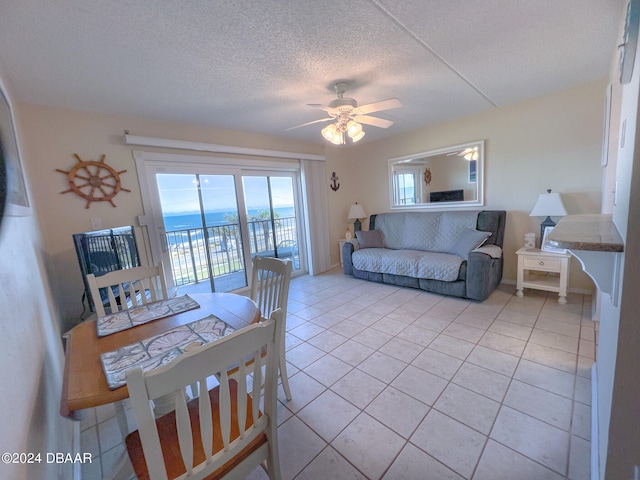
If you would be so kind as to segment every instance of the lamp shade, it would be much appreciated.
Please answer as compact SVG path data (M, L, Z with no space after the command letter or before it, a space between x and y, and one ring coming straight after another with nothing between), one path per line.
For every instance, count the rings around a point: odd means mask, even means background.
M351 206L349 211L348 218L348 219L352 220L366 217L366 214L362 205L356 203Z
M324 138L332 142L337 135L338 134L337 129L335 124L330 124L321 130L321 132Z
M545 217L550 216L563 216L567 214L559 193L550 193L540 194L534 207L529 216Z

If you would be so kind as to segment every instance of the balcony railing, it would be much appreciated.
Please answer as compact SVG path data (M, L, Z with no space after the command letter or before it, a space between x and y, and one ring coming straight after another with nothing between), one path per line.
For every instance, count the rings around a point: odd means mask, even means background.
M222 225L206 227L206 236L204 228L193 228L166 232L167 244L170 252L172 273L175 285L180 286L198 282L210 278L244 271L245 267L239 223ZM292 259L294 271L300 267L295 217L275 218L275 246L271 220L257 220L248 222L249 236L244 240L249 242L251 255L273 256ZM205 246L208 242L208 257ZM209 256L211 263L209 268Z

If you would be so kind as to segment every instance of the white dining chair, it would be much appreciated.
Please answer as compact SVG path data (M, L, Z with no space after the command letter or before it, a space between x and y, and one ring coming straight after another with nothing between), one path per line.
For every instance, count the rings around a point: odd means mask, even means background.
M286 361L286 348L285 341L288 294L292 270L292 263L290 259L283 259L255 256L253 260L252 279L251 283L250 296L258 305L262 316L268 318L275 309L281 309L283 313L285 326L282 330L282 336L280 344L279 365L280 377L287 401L292 398L288 379Z
M153 267L137 267L112 271L97 277L93 274L88 274L87 278L96 313L100 317L104 317L106 313L103 302L103 291L106 295L110 309L110 313L129 308L168 298L164 269L161 263Z
M266 472L272 480L280 480L277 432L277 387L278 349L284 323L277 318L283 313L277 309L270 318L248 326L220 339L186 352L165 365L145 372L139 367L128 370L126 376L131 404L138 429L127 436L125 444L137 478L154 480L181 478L194 479L243 478L266 460ZM175 411L156 419L149 401L156 397L175 397ZM184 392L185 386L199 382L200 396L187 402ZM207 379L220 382L208 392ZM230 370L239 370L239 375L229 378ZM264 382L261 383L264 365Z

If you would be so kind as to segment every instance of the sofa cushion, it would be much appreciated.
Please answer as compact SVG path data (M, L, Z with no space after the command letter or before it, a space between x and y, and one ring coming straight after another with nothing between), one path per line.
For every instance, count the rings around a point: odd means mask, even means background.
M415 250L396 250L381 248L368 248L358 250L351 255L354 268L364 271L405 276L440 280L445 281L455 281L458 277L461 265L464 261L461 257L448 253L430 252Z
M459 236L455 243L450 251L450 253L457 255L467 260L470 252L476 248L482 245L491 234L490 232L479 231L474 229L465 229Z
M379 230L372 230L370 231L356 231L356 237L358 241L359 248L385 248L384 238L382 232Z
M478 211L457 211L455 212L395 212L377 215L375 219L375 229L382 231L386 246L393 249L420 250L445 253L450 252L456 241L463 231L467 229L476 229Z

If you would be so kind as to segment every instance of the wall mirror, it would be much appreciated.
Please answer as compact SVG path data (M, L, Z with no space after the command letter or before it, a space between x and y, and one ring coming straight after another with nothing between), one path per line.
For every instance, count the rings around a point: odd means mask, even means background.
M426 208L438 209L467 207L484 205L483 187L484 155L484 140L483 140L395 158L389 160L389 180L391 209Z

